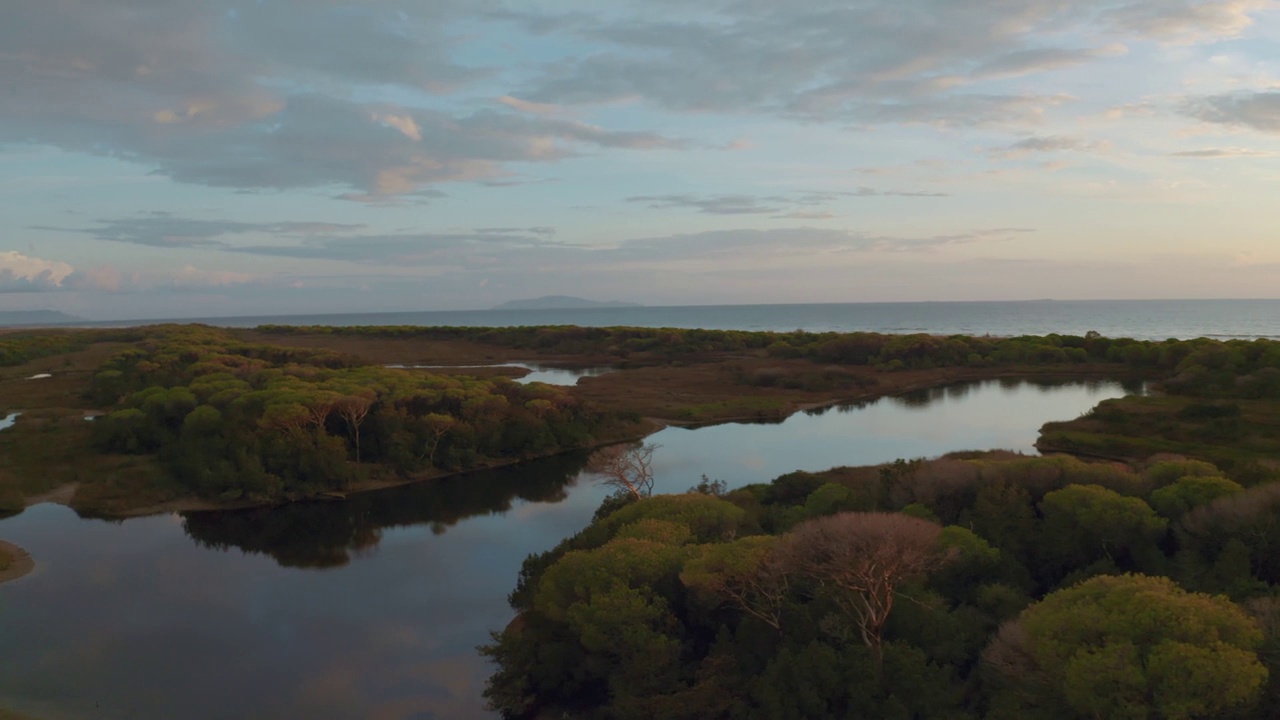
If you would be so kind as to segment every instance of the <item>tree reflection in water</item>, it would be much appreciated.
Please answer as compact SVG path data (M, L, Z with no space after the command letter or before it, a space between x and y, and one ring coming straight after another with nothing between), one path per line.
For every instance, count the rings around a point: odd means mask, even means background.
M384 490L355 494L344 500L296 502L278 506L232 511L191 512L182 514L184 531L201 546L223 550L238 549L244 552L267 555L286 567L323 569L347 565L354 554L370 550L380 542L383 528L429 524L433 533L439 534L468 517L507 512L516 499L534 502L559 502L567 496L566 490L584 469L588 453L575 452L509 467L438 479Z

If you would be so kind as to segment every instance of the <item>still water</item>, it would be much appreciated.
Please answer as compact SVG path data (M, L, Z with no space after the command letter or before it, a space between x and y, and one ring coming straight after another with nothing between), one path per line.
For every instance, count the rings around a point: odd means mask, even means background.
M415 365L393 364L386 367L400 369L433 369L448 368L456 371L472 368L518 368L530 371L522 377L514 378L516 382L525 384L535 382L539 382L552 385L573 386L583 377L594 377L615 371L615 368L609 366L593 367L576 367L572 368L551 366L532 362L513 362L507 363L480 365Z
M40 505L0 522L0 536L29 550L38 565L33 575L0 588L0 705L50 720L249 719L285 718L386 720L485 717L480 696L489 668L473 649L512 618L505 600L526 554L550 548L585 525L607 491L578 476L586 457L568 455L517 467L356 496L347 501L299 504L275 509L151 517L116 523L81 519L62 506ZM1047 421L1074 418L1102 400L1140 390L1114 382L1027 383L990 381L794 416L779 424L731 424L693 429L669 428L649 439L662 446L655 455L658 492L680 492L695 484L703 473L735 485L764 481L791 470L866 464L975 448L1005 448L1030 452L1039 426Z

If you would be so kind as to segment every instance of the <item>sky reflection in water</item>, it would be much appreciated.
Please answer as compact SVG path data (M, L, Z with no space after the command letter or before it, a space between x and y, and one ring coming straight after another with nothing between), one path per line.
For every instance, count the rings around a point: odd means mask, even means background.
M0 589L0 704L51 720L74 719L370 718L374 720L483 717L480 693L489 669L473 649L512 617L505 600L526 554L545 550L585 526L606 490L576 478L586 458L568 455L524 466L358 496L347 502L299 504L275 509L146 518L117 523L79 519L66 508L44 504L0 523L0 536L27 548L38 562L35 574ZM765 481L790 470L873 463L963 449L1000 447L1030 452L1041 423L1075 417L1103 399L1125 394L1118 382L1043 385L992 381L793 417L780 424L738 424L663 431L649 439L663 446L655 456L658 492L684 492L704 473L734 485Z

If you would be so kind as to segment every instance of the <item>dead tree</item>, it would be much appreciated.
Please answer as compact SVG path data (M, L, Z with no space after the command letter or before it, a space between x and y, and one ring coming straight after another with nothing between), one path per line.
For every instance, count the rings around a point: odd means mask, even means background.
M649 497L652 493L654 485L654 478L652 466L652 457L659 445L646 444L622 444L606 447L594 453L587 464L587 472L596 478L600 484L623 492L628 492L637 499Z
M940 525L903 514L847 512L806 521L786 536L779 550L780 558L797 572L830 591L831 599L856 625L863 641L871 651L878 671L883 667L883 632L901 584L941 565L948 557L939 547Z
M354 442L355 454L355 459L357 463L361 461L360 428L362 423L369 413L374 402L372 397L360 395L351 395L342 397L335 401L333 407L347 424L348 432Z

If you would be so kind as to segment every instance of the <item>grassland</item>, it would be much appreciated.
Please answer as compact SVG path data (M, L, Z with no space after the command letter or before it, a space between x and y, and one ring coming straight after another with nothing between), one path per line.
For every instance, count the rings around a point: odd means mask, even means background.
M1194 397L1156 395L1152 396L1132 396L1103 402L1089 413L1074 420L1050 423L1043 428L1037 447L1043 452L1059 452L1137 463L1158 454L1175 453L1207 460L1234 474L1266 472L1280 468L1280 402L1267 399L1227 399L1212 401Z

